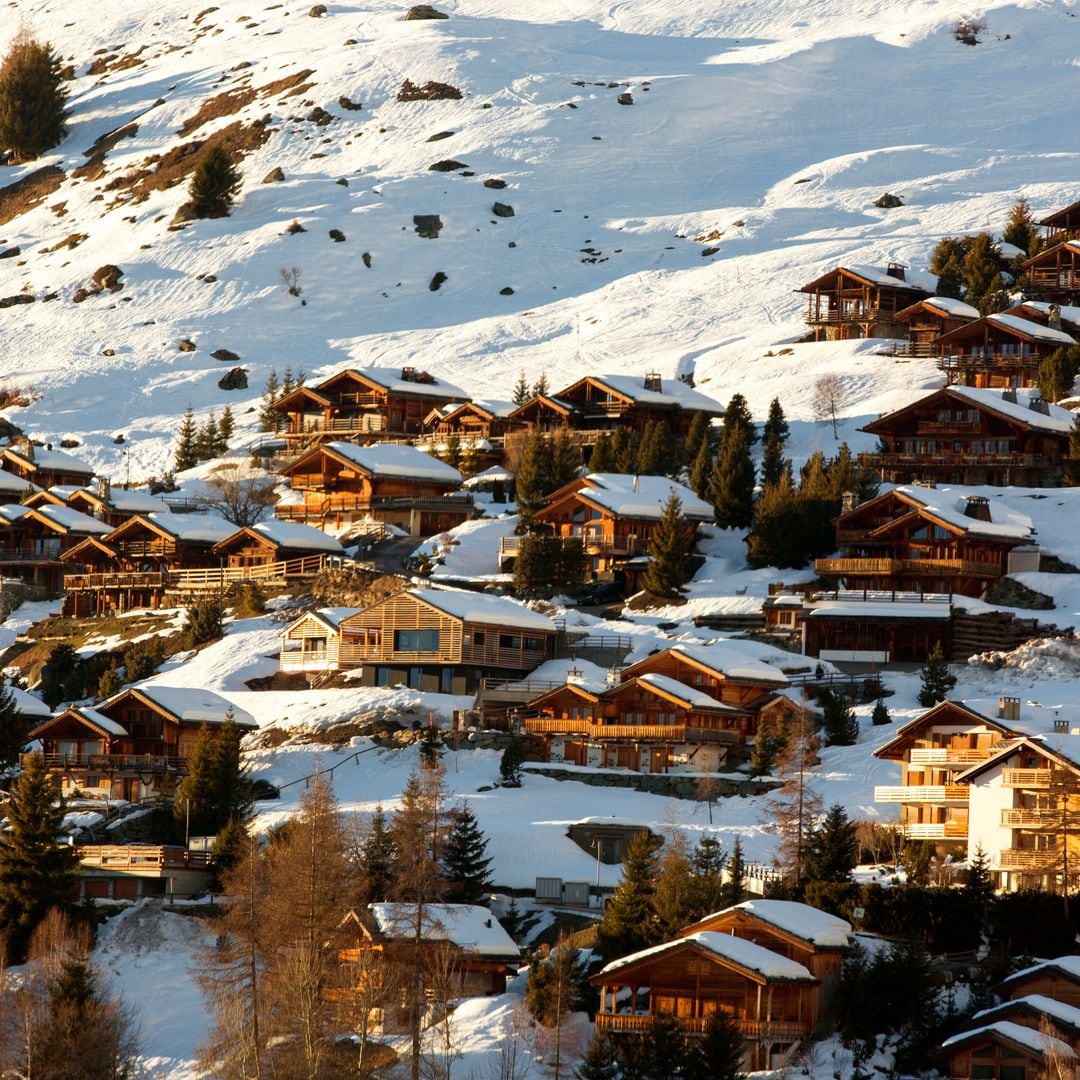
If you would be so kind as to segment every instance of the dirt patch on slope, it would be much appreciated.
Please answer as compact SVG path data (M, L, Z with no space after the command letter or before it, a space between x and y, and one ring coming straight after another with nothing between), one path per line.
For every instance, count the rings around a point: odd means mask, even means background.
M59 188L65 177L64 171L57 166L46 166L27 175L13 184L0 188L0 225L5 223L37 206Z

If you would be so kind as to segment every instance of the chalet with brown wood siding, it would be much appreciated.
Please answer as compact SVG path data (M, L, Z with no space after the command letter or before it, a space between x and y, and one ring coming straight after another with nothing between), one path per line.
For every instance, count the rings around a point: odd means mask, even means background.
M1037 393L1007 390L1001 391L950 385L865 425L861 430L878 437L881 449L873 453L859 454L859 464L874 469L883 481L904 484L915 482L1039 487L1059 484L1075 416L1071 411L1041 400Z
M1065 332L1005 313L995 313L942 335L938 342L941 355L939 366L946 374L949 383L984 388L1033 386L1036 382L1038 367L1042 360L1057 349L1071 347L1077 342Z
M910 308L912 304L931 295L932 288L923 287L922 283L908 279L907 270L897 264L890 264L885 270L863 266L837 267L805 285L799 291L808 294L808 305L805 321L813 330L815 340L835 340L904 337L907 325L897 320L897 314Z
M1037 995L1080 1009L1080 955L1068 955L1036 963L1017 972L1000 982L995 988L999 996L1012 1000L1031 995Z
M976 1012L965 1025L966 1030L976 1029L1005 1020L1036 1032L1045 1023L1049 1023L1055 1036L1068 1043L1074 1052L1080 1050L1080 1009L1076 1006L1039 994L1028 994Z
M69 454L46 447L38 447L28 443L5 447L0 452L0 469L42 488L47 488L57 485L83 486L90 481L94 473L94 468Z
M1037 223L1044 231L1044 244L1048 246L1068 240L1080 240L1080 201L1071 204L1046 216Z
M1061 1075L1061 1070L1074 1074L1080 1058L1067 1041L1009 1020L999 1020L950 1036L933 1056L952 1080L1031 1080L1050 1075Z
M1024 289L1025 297L1067 305L1080 305L1080 239L1071 238L1041 252L1026 260L1023 265L1025 280Z
M907 344L897 346L893 353L898 356L933 357L938 355L937 343L943 335L980 318L977 309L959 300L931 295L903 309L894 315L894 321L907 328Z
M168 513L170 508L164 500L145 491L112 487L108 480L98 477L93 487L82 487L74 489L59 489L66 504L81 512L97 518L114 528L137 514Z
M452 437L457 437L463 450L488 451L501 447L502 441L509 432L522 429L523 424L510 418L517 408L512 402L490 401L472 401L432 410L424 421L425 436L431 441L444 441Z
M319 529L293 522L267 521L240 529L214 546L211 551L230 568L252 568L311 556L343 557L343 549L336 539Z
M61 586L64 554L89 538L99 538L110 531L109 526L68 507L46 504L35 507L0 504L0 570L5 576L18 578L39 586L50 592L58 592Z

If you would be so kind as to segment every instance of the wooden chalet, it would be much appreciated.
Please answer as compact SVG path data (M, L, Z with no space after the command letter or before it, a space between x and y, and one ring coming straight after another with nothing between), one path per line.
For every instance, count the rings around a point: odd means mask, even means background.
M281 651L279 657L279 667L282 672L322 673L343 670L348 666L341 650L342 639L341 624L344 619L359 614L362 609L346 607L323 608L305 613L293 621L281 633Z
M840 556L816 559L816 573L845 589L893 592L920 592L980 597L990 584L1011 572L1038 569L1039 554L1033 538L1032 521L1014 513L996 511L1002 520L993 520L988 498L944 489L900 488L890 490L840 515L835 521Z
M1013 1001L1027 996L1034 995L1080 1009L1080 955L1066 955L1036 963L1016 972L999 983L994 989L999 996Z
M1005 1001L1001 1004L976 1012L965 1026L968 1030L975 1029L1003 1020L1009 1021L1034 1031L1039 1031L1045 1020L1053 1027L1055 1036L1068 1043L1074 1052L1080 1050L1080 1007L1040 994L1033 993Z
M1026 260L1023 264L1025 297L1038 300L1051 301L1064 305L1080 305L1080 238L1071 238L1046 249Z
M595 473L575 480L556 491L533 517L533 528L539 531L549 531L560 537L580 539L590 560L593 578L612 578L616 572L633 577L634 571L628 564L647 555L652 530L661 518L664 505L673 492L681 499L683 516L694 525L713 521L713 508L686 487L666 477ZM500 542L500 562L504 569L511 566L520 548L521 537L504 537Z
M1062 1068L1073 1076L1080 1062L1080 1057L1069 1043L1055 1035L1048 1035L1030 1027L1008 1020L998 1020L951 1036L934 1055L940 1071L953 1080L1037 1080L1042 1077L1060 1076Z
M298 523L276 520L257 523L253 526L239 529L230 536L214 545L211 552L229 568L249 568L308 558L342 557L344 553L339 541L322 530Z
M713 932L731 935L754 943L805 966L817 979L827 986L840 978L842 959L851 947L852 926L845 920L799 902L767 899L753 899L709 915L679 932L682 938L701 932Z
M569 403L550 395L540 395L529 399L510 413L509 420L516 425L531 430L538 429L545 432L554 432L564 428L576 428L578 416L575 407Z
M0 572L9 577L16 577L54 593L60 591L64 566L61 558L75 546L89 539L103 536L110 531L108 525L65 506L45 504L33 508L23 505L0 505Z
M0 450L0 469L38 487L47 488L57 485L83 486L90 481L94 473L93 467L67 453L53 449L49 446L41 447L28 443L9 446Z
M995 313L967 324L940 337L938 343L941 354L939 368L946 373L948 383L984 388L1033 386L1042 360L1058 349L1075 345L1075 340L1063 331L1005 313Z
M462 478L458 470L411 446L387 443L364 447L342 442L328 442L316 447L282 469L280 474L289 480L294 495L278 504L274 511L279 519L313 524L323 528L370 521L391 524L406 530L410 535L429 535L452 528L473 515L473 496L461 491Z
M122 900L133 901L144 898L190 899L208 892L213 876L212 856L209 851L192 850L180 845L125 844L121 845L81 845L77 846L80 900Z
M134 802L170 791L187 769L187 761L202 726L218 730L230 717L243 731L257 728L254 718L208 690L151 685L127 688L96 706L72 706L32 728L27 737L40 741L48 770L60 779L63 795L78 789L106 799L123 799Z
M879 451L859 455L860 464L875 470L883 482L908 484L913 482L1038 487L1059 484L1075 416L1070 410L1042 401L1038 394L1009 390L989 390L956 385L942 388L863 426L862 430L879 438Z
M1026 299L1020 303L1006 310L1004 314L1011 315L1057 330L1061 330L1080 341L1080 307L1059 304L1052 302Z
M312 622L312 616L303 616L284 631L283 669L288 670L293 642L300 640L301 662L310 670L321 650L316 622L327 626L324 670L362 669L359 681L364 686L403 685L426 691L461 694L473 691L483 678L507 678L531 672L553 654L558 629L550 619L506 598L458 589L419 588L400 591L361 611L340 618L325 616ZM315 637L304 661L304 639ZM329 621L337 621L336 634L330 632ZM334 647L329 646L331 637L338 637Z
M505 992L507 979L517 972L521 951L487 908L461 904L425 904L419 914L421 945L421 989L430 1004L424 1026L441 1018L438 1010L454 999L470 996L493 996ZM375 1034L395 1034L409 1031L409 1013L394 975L396 970L412 970L417 917L415 904L375 903L361 911L349 911L339 929L338 961L342 977L330 996L344 1005L369 1009L369 1029Z
M929 296L897 312L893 318L894 322L906 327L908 342L895 348L894 354L898 356L933 357L938 355L937 343L942 336L979 318L979 310L961 301L947 297Z
M836 267L798 290L809 295L805 321L813 330L815 340L841 340L865 338L889 338L904 337L908 325L896 319L897 314L908 309L915 303L931 295L933 288L925 288L921 282L908 279L907 270L898 264L891 264L885 269L861 266Z
M749 1072L782 1066L785 1053L811 1033L821 1014L821 982L802 964L752 941L726 933L699 931L611 962L589 980L600 992L600 1006L595 1018L596 1030L616 1037L647 1036L657 1016L675 1016L689 1035L703 1034L713 1013L728 1012L745 1038L744 1069Z
M418 436L423 432L425 420L434 409L441 409L449 403L466 402L469 396L464 391L415 367L389 368L370 367L345 369L314 385L297 387L275 401L271 409L282 418L277 434L284 439L289 453L298 453L326 441L351 441L364 442Z
M6 503L17 504L24 503L31 497L42 490L37 485L18 476L15 473L0 469L0 503Z
M508 433L520 429L523 423L510 419L517 407L511 402L484 400L449 405L432 410L425 419L424 432L429 441L445 441L455 436L463 449L476 452L488 452L501 449L503 440Z
M1044 231L1043 237L1045 245L1051 245L1070 240L1080 240L1080 200L1048 215L1037 223Z
M108 480L98 477L94 486L71 489L61 489L66 504L83 513L97 518L112 527L116 527L137 514L169 513L168 503L146 491L112 487Z

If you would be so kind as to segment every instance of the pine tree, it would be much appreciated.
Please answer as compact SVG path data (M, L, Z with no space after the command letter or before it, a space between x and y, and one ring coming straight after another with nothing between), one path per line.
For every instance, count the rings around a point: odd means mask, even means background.
M761 483L763 487L777 485L783 475L786 465L790 465L789 461L785 459L783 443L774 438L765 437L761 468Z
M632 474L639 471L636 465L636 459L637 449L632 434L627 427L621 425L615 429L612 438L612 446L616 467L615 471L621 474Z
M0 774L19 764L20 756L26 744L26 726L22 719L15 697L10 688L0 683Z
M937 641L933 647L921 672L921 686L918 696L919 705L930 707L946 699L955 687L957 680L956 676L950 673L941 642Z
M262 403L260 410L260 425L264 431L275 431L282 420L282 415L271 406L281 397L281 389L276 368L272 368L267 379L263 394Z
M489 869L493 859L486 856L488 842L466 801L461 808L452 812L450 817L451 823L443 848L442 870L447 899L454 902L468 904L479 904L490 887Z
M588 469L589 473L614 473L619 471L612 436L609 432L601 432L597 438L589 458Z
M762 433L763 442L767 445L770 441L778 443L782 449L789 437L790 429L781 404L779 398L774 398L770 403L767 417Z
M708 1018L703 1038L689 1041L687 1047L689 1060L683 1074L685 1080L743 1080L745 1074L742 1066L745 1047L745 1040L737 1022L731 1014L723 1009L719 1009Z
M820 824L813 828L810 834L806 864L806 877L809 881L842 882L850 880L851 873L858 861L858 843L856 837L856 827L840 804L834 804L829 808Z
M123 685L124 681L120 673L118 666L114 660L102 673L98 681L96 695L99 701L104 701L119 692Z
M891 723L891 716L883 698L878 697L871 715L871 720L873 725L878 726Z
M930 271L938 277L937 290L938 296L962 300L964 292L964 276L963 261L970 249L973 241L973 237L944 237L936 244L930 259Z
M715 458L715 450L709 440L704 440L699 446L695 457L689 467L688 483L691 488L698 497L704 499L707 495L709 483L713 473Z
M524 925L524 919L518 906L515 897L511 896L510 901L499 921L512 940L518 942L521 936Z
M16 164L32 160L58 144L66 133L66 108L67 94L60 71L60 59L49 44L39 42L24 31L17 35L0 66L0 149L9 149Z
M547 495L553 490L552 481L554 473L554 464L551 440L538 428L530 432L524 444L520 463L515 477L516 497L520 520L526 526L535 512L541 508Z
M982 316L1000 309L1000 297L1002 283L998 251L991 236L986 232L976 235L963 262L963 277L965 288L964 301L976 307Z
M642 579L642 588L648 594L659 599L675 600L680 598L689 579L688 559L694 542L694 526L683 517L681 501L673 490L664 506L661 517L652 530L649 545L649 562Z
M233 164L228 154L220 147L212 146L204 153L195 169L189 186L190 210L195 218L215 218L227 216L241 185L242 177Z
M584 1055L575 1073L576 1080L619 1080L621 1074L615 1045L603 1032L597 1032L592 1038Z
M378 804L361 845L360 852L360 864L366 879L369 897L372 902L385 902L393 892L396 852L393 840L382 805Z
M1071 394L1078 373L1073 349L1058 348L1041 360L1037 371L1036 382L1043 400L1050 402L1056 402Z
M962 263L955 259L946 262L938 277L936 288L936 295L943 298L962 299L964 294L963 273Z
M461 439L455 431L448 436L444 447L439 456L443 461L455 468L460 466L462 458Z
M195 466L198 462L197 450L196 446L197 434L192 406L189 404L185 410L177 436L177 445L175 453L174 464L175 471L180 472L185 471Z
M220 639L223 634L223 610L219 604L211 600L205 600L197 603L188 609L187 616L181 635L183 649L192 649L204 644Z
M724 872L729 860L728 854L719 840L712 836L706 835L699 840L691 858L691 866L694 877L694 904L697 919L725 907L725 895Z
M178 839L182 837L186 846L191 835L199 836L214 835L218 826L213 805L215 781L214 773L216 752L215 739L207 724L203 723L200 727L195 741L187 757L187 771L179 783L173 803L174 831Z
M712 440L711 419L706 413L698 411L693 414L682 449L681 459L684 466L690 468L697 457L702 444L710 444Z
M204 425L197 429L195 440L195 455L199 462L210 460L215 456L215 452L219 439L218 425L215 412L211 411Z
M649 421L644 431L638 453L638 467L641 474L659 476L674 476L679 466L679 457L674 435L670 424L658 421Z
M741 836L736 834L727 868L728 872L722 895L724 906L732 906L743 902L747 896L746 873L746 864L741 842Z
M215 448L215 456L222 456L226 453L235 429L235 420L230 406L226 404L219 422L217 432L218 444Z
M744 396L740 393L736 393L730 400L725 410L721 426L721 443L725 440L732 430L736 428L742 428L746 438L747 445L752 446L757 440L757 433L749 407Z
M546 372L540 375L533 385L530 396L535 398L547 396L549 392L549 385Z
M64 643L54 647L41 671L41 679L39 689L42 698L49 707L55 709L61 702L75 700L82 692L82 680L79 657L71 645Z
M519 407L529 400L529 386L524 369L521 369L513 390L512 399L514 405Z
M500 758L500 777L501 785L505 787L518 788L522 786L522 766L525 760L525 747L522 739L515 739L506 746Z
M675 832L665 845L657 861L656 873L654 878L652 906L656 924L656 934L660 940L668 940L676 936L681 928L694 922L708 912L700 910L698 888L685 840L681 833Z
M785 742L783 731L773 722L759 718L750 762L753 776L762 776L771 773Z
M799 569L807 563L807 551L801 532L804 522L800 494L793 489L790 475L785 471L780 483L763 489L756 502L752 529L746 538L748 564L755 568L770 566Z
M596 950L606 962L622 957L654 943L656 939L656 922L653 910L653 884L656 874L656 861L650 834L643 831L635 836L629 845L623 863L621 879L605 908L603 917L597 927Z
M821 692L823 711L823 727L830 746L852 746L858 741L859 731L859 724L846 694L842 691L834 691L827 688Z
M0 834L0 932L7 932L8 963L20 963L24 957L33 930L51 908L66 908L75 889L77 878L77 856L73 847L58 843L65 810L41 755L34 754L28 759L21 774L9 788L9 798L4 807L8 828Z
M754 468L744 426L736 424L723 439L708 486L707 498L714 508L714 521L720 528L748 528L753 520L754 494Z
M1002 234L1002 240L1021 249L1029 258L1039 253L1041 245L1037 223L1031 213L1028 201L1022 195L1013 206Z

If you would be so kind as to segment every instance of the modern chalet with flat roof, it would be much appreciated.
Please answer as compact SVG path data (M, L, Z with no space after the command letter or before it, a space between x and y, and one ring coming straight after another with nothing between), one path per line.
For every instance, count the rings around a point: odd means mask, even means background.
M1077 342L1064 331L1004 313L995 313L964 325L941 336L938 341L940 352L939 366L946 374L949 383L984 388L1033 386L1042 360L1058 349L1074 346Z
M883 481L904 484L915 482L1039 487L1059 484L1075 418L1074 412L1043 401L1037 392L947 386L863 426L861 430L878 437L881 447L877 452L859 455L860 464L874 469Z
M815 340L841 340L867 338L895 338L905 336L906 325L896 319L897 314L910 308L913 303L932 295L933 281L923 281L921 276L909 276L905 268L897 264L891 264L885 269L863 266L839 266L803 286L799 291L809 295L805 321L813 330Z

